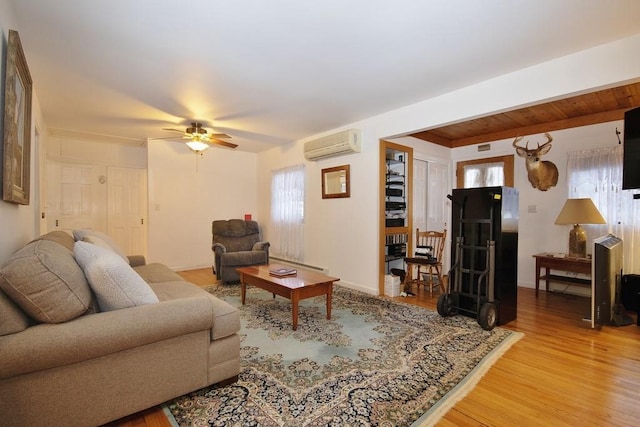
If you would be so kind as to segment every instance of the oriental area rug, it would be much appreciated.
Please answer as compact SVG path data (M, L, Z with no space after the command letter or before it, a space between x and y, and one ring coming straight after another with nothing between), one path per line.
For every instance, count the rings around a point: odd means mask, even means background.
M432 425L471 389L491 366L523 334L498 327L490 331L483 330L475 319L462 316L443 318L435 312L416 306L370 295L334 285L331 320L326 319L325 296L300 301L298 330L292 330L291 301L256 288L248 288L245 307L240 304L240 285L232 286L211 286L206 290L237 307L241 314L241 371L237 383L220 387L213 386L196 391L168 403L165 408L171 421L180 426L407 426Z

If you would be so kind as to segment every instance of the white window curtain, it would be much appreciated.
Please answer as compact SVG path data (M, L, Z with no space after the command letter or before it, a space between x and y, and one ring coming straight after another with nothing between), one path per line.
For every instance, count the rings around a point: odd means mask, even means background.
M289 260L302 262L304 254L304 210L305 176L304 165L297 165L272 172L271 201L271 217L269 238L271 245L270 250L276 256Z
M464 166L464 188L475 188L489 186L500 186L504 185L504 162L497 162L493 163L488 163L469 165Z
M623 146L619 146L577 151L568 153L567 168L568 198L579 198L590 197L608 223L603 225L583 225L588 237L589 242L596 238L610 233L622 239L624 256L623 271L627 274L640 274L640 200L634 200L632 195L640 193L638 190L622 190Z

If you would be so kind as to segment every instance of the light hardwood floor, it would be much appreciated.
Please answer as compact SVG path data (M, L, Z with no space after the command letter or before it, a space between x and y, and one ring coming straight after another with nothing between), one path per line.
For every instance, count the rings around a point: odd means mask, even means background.
M519 287L517 319L503 327L525 333L524 337L502 356L470 393L447 412L438 426L514 426L518 425L589 426L640 426L640 328L635 325L620 327L605 327L593 331L582 319L589 306L588 299L542 291L537 299L532 289ZM115 422L114 426L133 426L162 427L170 425L160 409L153 408ZM435 310L437 295L432 298L422 288L415 289L417 296L396 299ZM216 282L209 268L180 273L188 280L199 285L208 285Z

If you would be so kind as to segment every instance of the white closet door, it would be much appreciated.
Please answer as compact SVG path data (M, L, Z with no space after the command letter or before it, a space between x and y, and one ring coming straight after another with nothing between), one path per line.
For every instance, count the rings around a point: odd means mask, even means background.
M142 169L66 163L49 160L47 167L47 230L62 230L70 232L74 229L87 228L105 232L118 243L128 255L147 255L147 177L146 170Z
M106 174L105 166L63 163L49 161L47 169L48 184L47 193L47 205L48 217L47 227L48 231L57 230L72 231L73 229L88 228L102 230L106 230L106 186L100 182L100 177Z
M416 228L424 231L428 230L427 216L428 176L427 172L428 168L428 162L414 158L413 165L413 206L413 228L412 233L415 233ZM415 243L415 234L413 240Z
M146 171L142 169L118 167L109 167L107 180L108 216L108 233L123 249L129 255L147 255L147 178Z
M414 170L413 179L414 193L413 198L414 204L413 221L414 227L423 230L440 231L446 228L447 222L447 210L446 197L449 189L448 180L448 165L435 162L414 159Z
M450 228L450 224L448 224L447 194L450 188L448 179L449 173L449 165L433 162L429 162L427 179L428 183L428 188L427 192L428 196L427 205L427 226L429 230L442 230L446 228Z

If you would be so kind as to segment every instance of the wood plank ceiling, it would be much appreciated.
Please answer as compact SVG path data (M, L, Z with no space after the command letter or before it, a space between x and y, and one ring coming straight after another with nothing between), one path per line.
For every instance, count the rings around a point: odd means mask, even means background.
M624 112L632 108L640 106L640 82L634 83L519 109L415 133L410 136L451 148L484 143L519 136L530 135L575 127L620 120L624 118Z

